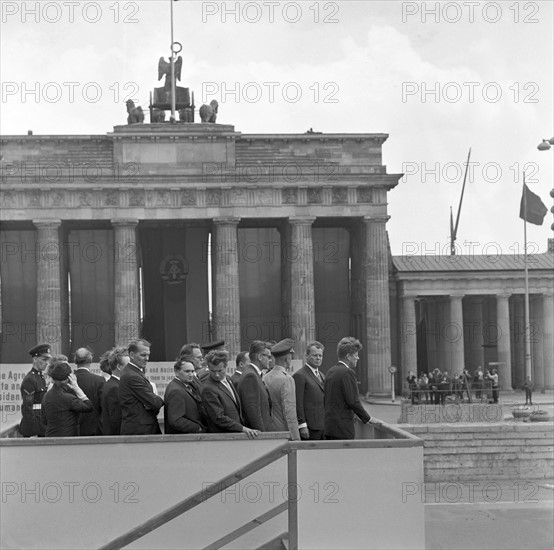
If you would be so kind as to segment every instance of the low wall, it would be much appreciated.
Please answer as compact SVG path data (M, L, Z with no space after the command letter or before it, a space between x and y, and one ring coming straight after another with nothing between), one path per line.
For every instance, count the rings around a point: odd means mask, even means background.
M402 429L407 431L424 440L424 473L426 482L468 481L489 480L534 480L554 478L554 422L527 423L511 421L502 423L470 424L465 423L418 425L410 424L402 425Z
M423 441L395 427L382 424L363 428L371 439L350 441L287 442L288 433L264 433L252 441L243 434L220 434L20 439L0 439L2 503L0 549L64 549L99 548L268 452L286 444L296 452L296 476L299 548L421 548L425 546L424 509L421 499L405 499L405 484L420 486L423 482ZM287 500L290 466L285 455L246 479L237 474L238 483L130 544L127 548L202 548ZM231 549L257 548L288 530L287 511L224 547Z
M511 406L500 404L474 403L457 403L453 402L442 405L422 404L412 404L408 401L402 401L399 423L416 424L426 424L464 422L486 423L499 422L507 415L511 415Z

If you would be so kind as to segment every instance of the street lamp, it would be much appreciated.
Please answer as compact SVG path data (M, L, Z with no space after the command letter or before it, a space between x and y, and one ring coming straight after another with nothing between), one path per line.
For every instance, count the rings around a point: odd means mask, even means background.
M543 139L541 143L537 146L537 149L541 151L548 150L550 149L553 144L554 146L554 137L553 137L548 140L547 139Z

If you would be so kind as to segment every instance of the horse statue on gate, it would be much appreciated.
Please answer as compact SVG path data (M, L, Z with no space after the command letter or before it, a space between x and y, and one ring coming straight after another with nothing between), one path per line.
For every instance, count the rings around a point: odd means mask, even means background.
M199 112L200 117L202 123L216 123L217 116L218 112L218 103L216 100L212 100L209 105L204 104L200 107Z
M133 101L129 99L126 103L126 106L128 114L127 123L131 124L144 123L144 113L141 106L136 107Z

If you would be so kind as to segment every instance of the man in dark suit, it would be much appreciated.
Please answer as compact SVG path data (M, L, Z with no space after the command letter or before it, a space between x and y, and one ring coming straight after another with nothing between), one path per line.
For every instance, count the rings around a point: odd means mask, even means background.
M216 350L209 353L206 358L209 370L209 374L202 387L202 397L208 418L209 431L213 433L238 432L246 433L249 438L257 437L260 431L247 428L244 424L241 412L241 404L239 396L235 388L226 376L226 371L228 360L228 352L224 350Z
M195 370L192 362L185 361L178 359L174 365L174 370L175 378L168 383L164 395L164 429L166 434L191 433L199 433L206 432L206 421L202 399L195 387L191 385L193 379L195 375Z
M121 408L119 396L119 383L123 368L130 362L128 351L125 347L116 347L108 353L104 366L101 370L110 374L110 378L105 383L102 394L102 417L103 435L120 435L121 423Z
M93 357L91 350L87 348L79 348L74 355L74 362L77 368L75 372L78 384L93 405L93 412L81 415L79 422L79 436L92 436L103 435L102 420L102 393L105 382L104 377L91 373L89 369L91 365Z
M324 405L324 376L319 370L322 363L324 346L316 341L308 344L305 355L305 365L293 374L296 387L296 406L301 440L321 440L323 436L325 410Z
M19 427L20 434L26 437L36 436L43 437L45 434L45 427L43 423L41 413L42 401L47 391L47 385L43 373L51 358L51 349L49 344L38 344L29 350L32 360L32 368L23 379L20 386L21 398L22 402L21 406L22 420Z
M238 384L243 371L246 366L250 361L248 351L242 351L238 353L235 362L235 371L231 377L231 381L236 389L238 386Z
M262 371L269 370L270 361L272 357L268 343L257 340L252 342L249 351L250 362L244 369L239 381L238 390L239 396L242 403L244 419L247 426L260 431L274 431L271 413L271 403L268 391L262 380Z
M128 346L130 361L123 369L119 385L119 393L122 412L121 435L148 435L161 433L157 417L158 412L164 404L163 399L154 393L152 385L145 375L150 353L150 343L143 339L132 341Z
M362 348L361 342L352 337L346 337L341 339L337 347L338 363L329 369L326 376L324 386L324 405L325 409L324 434L324 439L355 439L354 420L356 414L363 423L369 422L371 418L364 408L359 399L358 394L357 380L354 370L359 359L359 352Z

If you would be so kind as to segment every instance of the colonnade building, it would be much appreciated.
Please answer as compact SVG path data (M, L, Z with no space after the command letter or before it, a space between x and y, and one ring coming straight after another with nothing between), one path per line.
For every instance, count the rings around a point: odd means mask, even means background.
M3 136L2 141L1 232L1 363L28 363L27 350L38 341L50 342L53 352L68 355L79 346L90 346L96 354L140 336L151 341L151 361L173 361L183 343L224 339L232 357L254 339L273 340L294 337L296 358L302 358L307 343L317 339L326 346L325 367L336 361L336 343L346 334L359 338L364 346L358 371L361 393L383 394L391 391L390 365L400 366L395 382L399 387L408 370L431 370L436 366L455 375L466 365L504 364L504 386L522 382L521 331L523 267L515 257L493 266L472 263L466 258L455 264L445 258L391 257L387 236L387 194L398 185L401 174L388 174L381 158L387 134L240 134L232 125L183 123L119 125L108 135L50 136ZM540 342L532 343L537 383L553 387L553 254L543 254L530 268L532 315ZM493 342L487 328L491 322L498 330ZM461 336L451 336L455 326L461 327Z

